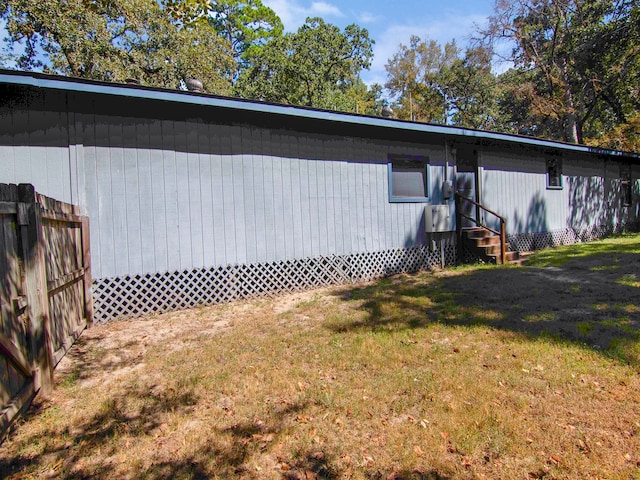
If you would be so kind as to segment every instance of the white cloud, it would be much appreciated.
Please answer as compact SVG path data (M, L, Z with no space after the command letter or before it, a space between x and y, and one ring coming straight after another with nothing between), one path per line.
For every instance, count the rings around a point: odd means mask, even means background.
M311 14L315 15L324 16L343 17L344 15L341 10L337 7L333 5L329 4L325 2L313 2L309 11Z
M379 15L373 14L369 12L362 12L356 15L356 16L358 23L366 24L370 24L375 23L382 19L383 17Z
M307 17L319 16L328 21L332 18L339 18L344 17L344 13L336 6L330 3L319 1L311 2L311 4L306 6L301 5L300 0L263 0L264 4L275 11L282 21L286 31L296 31L304 22Z

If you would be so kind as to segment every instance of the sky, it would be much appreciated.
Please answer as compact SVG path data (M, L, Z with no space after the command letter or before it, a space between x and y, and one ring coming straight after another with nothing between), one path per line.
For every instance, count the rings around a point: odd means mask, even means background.
M459 47L464 48L477 30L477 26L484 26L492 12L496 0L262 0L262 3L272 8L281 19L287 32L294 32L302 25L307 17L319 16L329 23L335 24L341 28L353 23L368 29L370 37L375 40L373 61L370 70L362 73L362 80L369 85L376 83L383 85L386 81L385 64L397 51L400 44L408 44L411 35L416 35L423 39L436 40L442 45L455 39ZM495 73L501 73L506 67L494 64ZM4 33L4 24L0 21L0 33ZM0 46L4 46L4 42L0 41Z
M442 45L455 39L458 46L464 48L469 42L476 30L476 26L485 26L488 17L493 13L494 0L263 0L263 4L272 8L281 19L286 31L296 31L304 22L306 17L319 16L327 22L343 28L347 25L354 23L367 29L371 38L375 41L373 62L370 70L362 74L363 81L369 85L376 83L384 85L386 78L385 65L397 50L401 43L407 45L411 35L416 35L423 39L436 40Z

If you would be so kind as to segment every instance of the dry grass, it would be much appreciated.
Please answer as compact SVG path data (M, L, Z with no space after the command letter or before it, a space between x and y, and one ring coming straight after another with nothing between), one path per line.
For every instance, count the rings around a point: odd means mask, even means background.
M436 273L400 276L367 285L329 289L271 300L224 305L99 326L85 332L58 370L57 388L50 399L40 401L0 448L0 472L11 478L47 477L146 478L367 478L378 479L533 478L640 478L640 291L633 279L639 265L635 252L615 251L615 240L612 248L543 268L466 268Z

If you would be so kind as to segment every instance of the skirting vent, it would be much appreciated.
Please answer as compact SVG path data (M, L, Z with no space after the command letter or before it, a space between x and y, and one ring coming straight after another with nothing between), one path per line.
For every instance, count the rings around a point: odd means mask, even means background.
M132 318L148 314L189 308L202 305L210 305L242 299L268 297L325 286L367 281L403 272L409 273L440 266L441 262L440 250L432 251L424 246L338 256L321 257L256 264L194 269L174 272L146 274L97 279L93 282L94 322L106 322L116 318ZM456 260L456 246L451 244L444 247L445 265L453 265Z

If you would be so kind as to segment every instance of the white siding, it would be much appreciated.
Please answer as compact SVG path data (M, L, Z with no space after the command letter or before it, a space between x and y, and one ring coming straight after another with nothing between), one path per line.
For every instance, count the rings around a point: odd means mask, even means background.
M45 104L43 96L31 97L31 110L22 105L12 106L6 105L0 106L0 175L5 183L32 183L37 191L48 192L53 197L66 202L71 202L72 180L69 141L70 137L68 116L64 107L64 102L56 101Z
M564 186L561 190L546 189L546 171L545 156L528 152L486 152L482 154L482 203L506 218L508 233L537 232L546 232L563 229L567 226L568 214L568 194L567 179L563 178ZM488 215L486 221L495 225L494 220Z
M426 203L389 203L387 155L391 154L429 156L429 191L431 203L443 203L441 188L444 178L445 139L433 137L432 143L419 144L237 125L221 125L210 119L150 119L90 113L67 114L59 103L47 113L20 108L0 110L0 182L32 182L41 193L68 201L76 197L91 219L93 273L96 278L247 263L261 263L327 255L338 255L409 247L425 243L423 214ZM563 165L564 189L547 190L544 156L525 149L498 150L485 147L481 154L483 203L507 217L509 232L550 231L571 226L582 229L596 218L611 221L630 216L629 210L619 211L619 164L595 159L566 158Z

